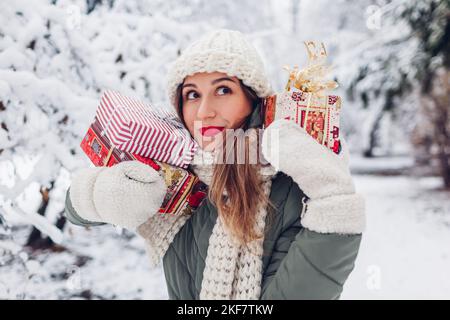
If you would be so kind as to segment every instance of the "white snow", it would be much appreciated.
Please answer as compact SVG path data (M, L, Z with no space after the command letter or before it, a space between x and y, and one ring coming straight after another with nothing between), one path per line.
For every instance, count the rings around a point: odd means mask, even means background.
M97 299L168 299L164 275L161 268L150 269L147 256L144 251L142 239L131 234L119 235L113 227L109 226L96 227L89 230L71 225L66 230L65 236L67 251L60 252L44 251L18 257L4 265L0 262L0 299L82 299L86 298ZM15 231L17 241L20 233L26 233L26 230ZM0 245L0 253L4 248Z
M450 268L450 193L439 190L440 178L417 178L410 176L385 176L407 172L415 165L408 136L417 121L425 121L423 117L417 117L417 96L411 95L403 101L398 101L397 113L384 116L381 122L380 145L375 151L386 156L367 159L356 155L368 142L369 126L376 118L384 100L372 98L370 105L364 110L358 97L353 101L346 99L345 92L363 67L369 68L369 76L355 84L357 93L369 91L382 82L382 89L387 90L398 81L399 73L385 69L378 57L388 56L407 73L411 59L415 56L417 44L414 40L386 46L389 41L396 41L408 33L408 29L392 23L390 15L404 0L391 1L389 6L379 5L382 15L379 21L369 21L368 8L372 0L301 1L296 16L298 34L293 34L292 1L261 0L256 2L240 1L116 0L110 9L106 1L88 15L85 0L60 0L54 5L48 0L2 2L0 13L0 101L6 109L0 112L0 199L0 239L0 298L53 299L111 298L166 299L167 293L162 268L149 269L142 240L125 231L121 232L108 225L87 230L69 224L62 232L53 226L64 207L65 193L70 183L70 176L77 168L92 166L78 146L94 116L101 90L112 89L167 107L165 80L168 67L182 49L211 28L232 28L245 32L261 54L275 90L282 90L287 80L283 65L302 65L307 61L303 41L312 39L325 42L335 74L341 86L336 92L344 97L342 130L352 150L351 165L358 190L366 196L368 223L355 269L345 287L343 299L450 298L450 278L445 275ZM26 252L23 247L33 225L67 249L63 251ZM40 188L54 183L45 217L36 214L41 201Z
M394 170L398 171L410 169L414 166L414 159L410 155L386 157L365 158L359 155L352 155L350 162L350 167L352 172L361 173L371 173L369 172L379 173L383 171L390 171Z
M349 278L344 290L343 299L450 299L450 278L448 274L450 267L450 194L439 189L442 183L439 178L429 178L391 177L355 176L356 188L366 196L367 214L367 229L364 234L355 269Z

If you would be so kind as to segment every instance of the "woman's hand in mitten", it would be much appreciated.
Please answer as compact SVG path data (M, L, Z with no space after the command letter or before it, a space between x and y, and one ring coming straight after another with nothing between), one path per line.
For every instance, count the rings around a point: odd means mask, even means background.
M82 218L95 222L104 222L128 228L134 230L157 212L163 201L167 188L163 178L152 168L138 161L125 161L111 167L92 168L84 169L74 174L70 190L70 196L73 207Z
M265 158L277 169L292 177L309 199L307 205L307 212L302 219L302 224L315 231L324 232L353 233L361 232L364 227L364 200L362 196L355 193L355 188L348 165L349 158L348 149L344 139L341 139L341 151L338 155L319 143L295 122L283 119L272 122L263 133L262 146L262 152Z

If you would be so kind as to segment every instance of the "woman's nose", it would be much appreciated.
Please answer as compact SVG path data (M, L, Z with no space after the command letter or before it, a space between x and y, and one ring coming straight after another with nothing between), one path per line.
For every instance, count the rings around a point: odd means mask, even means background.
M215 117L216 114L213 102L211 99L205 98L201 100L200 105L197 112L197 117L202 120L203 119L211 118Z

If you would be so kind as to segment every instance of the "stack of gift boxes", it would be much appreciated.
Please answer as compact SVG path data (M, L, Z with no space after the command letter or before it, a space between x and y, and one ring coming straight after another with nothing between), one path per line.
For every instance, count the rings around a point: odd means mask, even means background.
M189 214L197 208L206 195L206 185L187 169L198 146L184 127L175 113L158 108L114 91L105 91L101 98L94 119L81 143L81 147L95 166L112 166L122 161L138 160L148 165L158 172L165 180L167 187L167 192L158 213L179 214Z

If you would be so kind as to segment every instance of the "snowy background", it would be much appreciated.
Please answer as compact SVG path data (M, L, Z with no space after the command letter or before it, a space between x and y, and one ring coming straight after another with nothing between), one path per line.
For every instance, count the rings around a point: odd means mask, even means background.
M0 299L167 299L167 292L162 268L150 269L141 239L127 231L105 226L88 229L71 225L62 217L66 189L70 186L71 172L91 164L78 146L92 119L102 90L109 88L150 101L167 105L165 83L166 68L190 42L212 28L231 28L245 32L262 55L275 89L279 91L284 87L286 76L283 65L303 65L306 61L303 40L325 41L336 79L341 86L335 92L343 97L342 129L351 149L351 166L357 190L366 196L368 223L355 269L346 284L342 299L450 299L450 132L450 51L450 5L448 0L336 0L182 1L162 0L6 1L0 0Z

